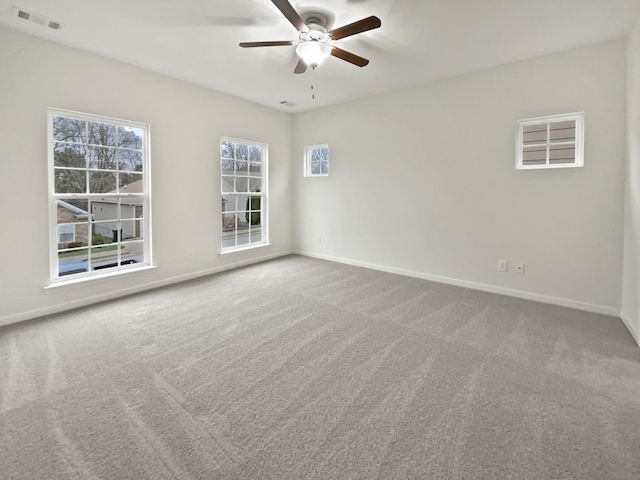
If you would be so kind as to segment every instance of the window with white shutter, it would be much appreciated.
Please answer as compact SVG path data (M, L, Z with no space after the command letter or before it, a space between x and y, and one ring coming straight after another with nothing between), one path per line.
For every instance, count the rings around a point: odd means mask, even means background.
M584 113L567 114L527 119L518 121L516 163L516 169L530 169L553 168L582 167L584 163Z

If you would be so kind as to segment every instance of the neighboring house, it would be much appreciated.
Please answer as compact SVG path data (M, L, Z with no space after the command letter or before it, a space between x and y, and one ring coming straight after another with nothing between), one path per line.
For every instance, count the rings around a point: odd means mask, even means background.
M82 209L62 200L57 200L58 245L58 249L68 248L72 244L76 244L75 246L88 246L88 224L89 216L88 212Z
M142 237L141 220L143 213L142 198L135 197L125 204L121 203L119 215L117 202L110 200L91 201L91 215L86 211L63 200L57 200L58 244L58 249L89 246L89 223L93 224L93 234L100 234L116 241L115 234L118 227L118 218L125 219L120 221L120 227L122 231L122 240L137 239ZM126 186L127 190L133 193L142 193L142 181L137 181Z
M136 197L125 203L120 203L120 213L118 209L117 201L108 199L97 201L95 200L91 202L91 211L94 224L94 234L100 234L111 238L115 241L115 232L117 232L118 218L124 219L120 221L122 240L134 239L138 239L142 237L141 220L143 213L142 197ZM127 192L134 193L142 193L143 189L142 180L131 183L125 186Z

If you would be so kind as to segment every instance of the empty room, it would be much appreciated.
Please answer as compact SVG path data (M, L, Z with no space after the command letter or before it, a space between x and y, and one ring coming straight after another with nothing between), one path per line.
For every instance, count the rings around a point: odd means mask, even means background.
M0 0L0 415L0 479L640 479L640 0L110 0Z

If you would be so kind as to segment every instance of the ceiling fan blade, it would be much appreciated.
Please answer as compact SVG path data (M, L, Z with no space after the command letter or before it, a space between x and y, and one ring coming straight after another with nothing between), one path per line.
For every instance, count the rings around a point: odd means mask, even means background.
M369 60L346 51L336 47L333 47L331 53L332 56L339 58L360 67L363 67L369 64Z
M307 64L301 59L300 59L297 64L294 70L294 74L301 74L306 72L307 68Z
M367 31L381 27L381 21L378 17L372 16L335 29L329 32L329 34L333 40L336 40Z
M292 6L288 0L272 0L272 2L281 12L292 24L298 31L303 32L308 32L309 30L304 21Z
M246 48L255 47L278 46L289 46L293 45L293 41L268 41L264 42L245 42L239 43L240 47Z

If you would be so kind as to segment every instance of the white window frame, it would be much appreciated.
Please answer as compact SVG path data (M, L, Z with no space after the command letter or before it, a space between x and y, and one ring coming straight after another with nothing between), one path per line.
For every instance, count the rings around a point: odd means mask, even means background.
M57 108L47 108L48 157L48 169L50 260L50 284L46 288L55 287L147 269L153 266L152 256L151 215L150 125L143 123ZM55 193L55 164L54 147L58 141L54 138L53 117L63 117L143 130L142 143L142 192L130 193ZM87 268L88 271L60 276L58 262L59 246L57 210L58 200L71 199L85 199L89 200L106 199L119 200L129 198L142 198L142 219L133 219L141 222L143 236L142 240L129 241L120 237L117 243L134 243L142 245L142 256L136 256L136 263L124 264L113 267L98 269ZM87 266L91 263L93 247L90 242L93 221L90 214L87 223L88 247L79 247L87 250ZM117 263L125 262L119 247L116 251ZM89 146L88 140L77 145ZM87 166L87 175L91 171ZM118 225L121 220L118 213Z
M223 142L227 142L244 145L248 147L260 147L262 153L261 160L261 177L250 176L251 170L249 165L247 175L226 175L222 167L223 161L222 152L222 148L220 148L219 163L220 168L221 204L220 217L221 239L221 255L262 247L270 245L269 236L268 178L268 144L260 142L228 137L221 137L220 142L220 147L222 147ZM234 233L234 245L226 247L224 246L225 240L224 213L222 206L224 204L225 196L248 197L260 197L260 218L261 240L253 242L251 242L251 225L249 221L248 231L249 243L238 244L238 226L236 222ZM256 178L261 178L260 192L233 192L225 191L223 184L225 179L237 177ZM237 216L234 216L237 222ZM231 210L236 212L239 210Z
M521 170L582 167L584 164L584 112L546 116L520 120L517 122L516 141L516 169ZM537 165L527 165L523 164L523 138L524 126L538 125L547 127L547 136L546 141L535 144L528 144L527 147L537 146L547 148L546 163ZM549 133L551 124L566 121L575 121L576 125L576 134L575 141L561 142L550 142L550 135ZM550 145L575 145L575 161L570 163L550 163Z
M330 157L329 144L320 144L316 145L304 146L304 177L325 177L329 175ZM323 148L327 148L327 173L313 173L312 166L312 156L314 151Z

